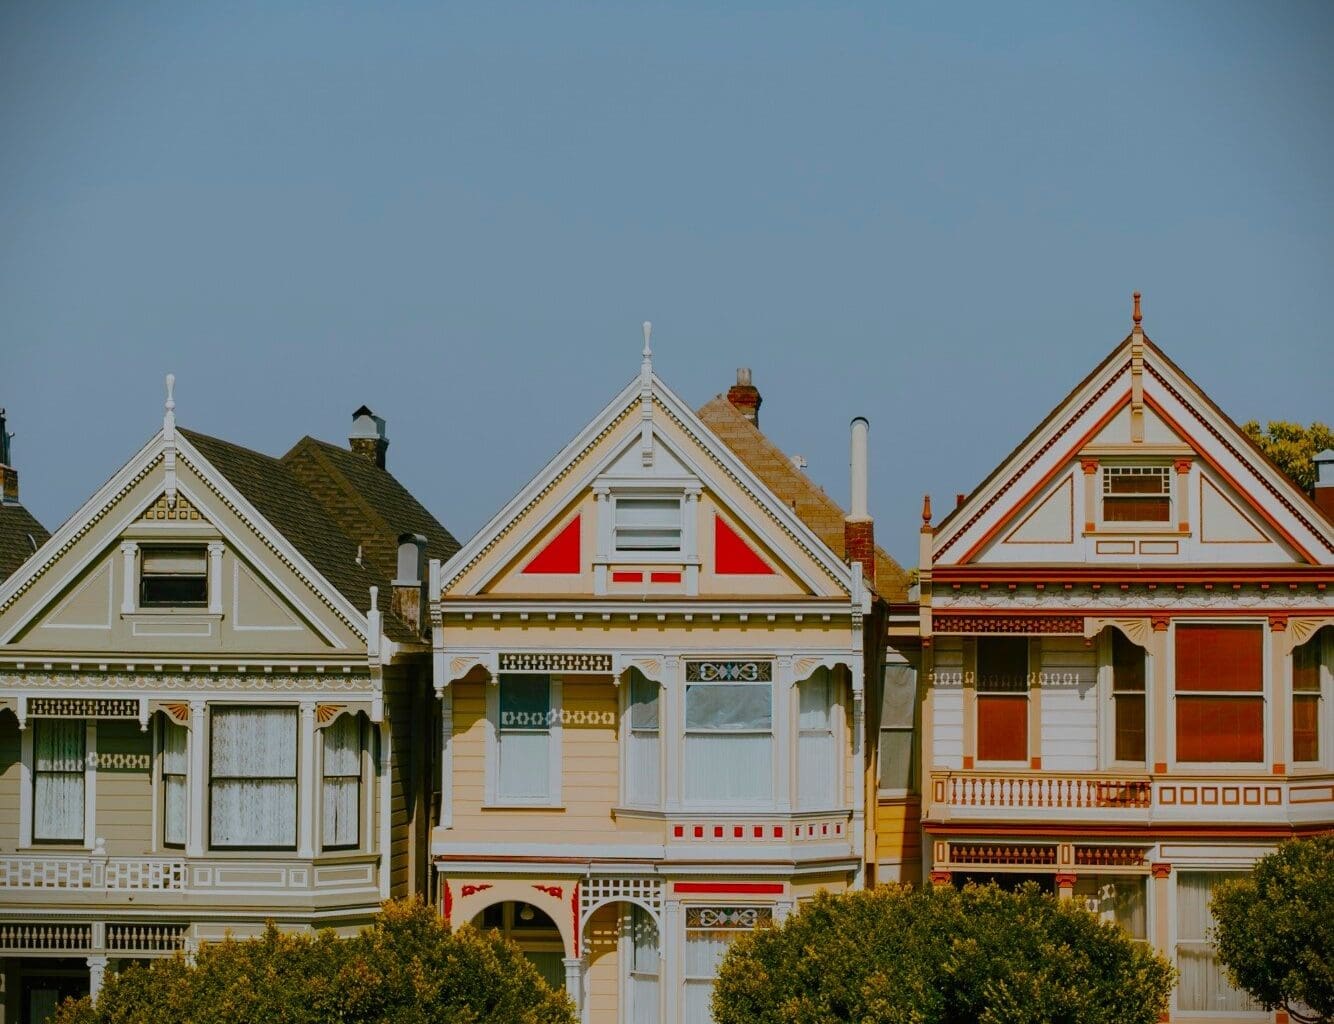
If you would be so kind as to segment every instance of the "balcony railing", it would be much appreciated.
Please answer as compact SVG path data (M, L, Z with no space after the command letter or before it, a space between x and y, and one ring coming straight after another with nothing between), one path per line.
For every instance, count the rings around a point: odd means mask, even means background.
M1150 780L1073 776L969 774L934 777L935 802L951 807L1002 808L1011 809L1069 809L1146 808L1151 805L1152 793Z

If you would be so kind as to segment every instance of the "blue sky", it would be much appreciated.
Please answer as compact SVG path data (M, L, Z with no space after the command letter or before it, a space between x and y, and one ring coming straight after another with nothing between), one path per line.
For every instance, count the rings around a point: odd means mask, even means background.
M163 373L176 372L179 422L278 455L305 433L338 441L363 401L388 419L391 467L460 538L470 535L637 371L641 320L653 319L659 373L695 406L728 387L738 366L753 366L765 431L846 503L848 419L871 418L871 502L880 541L901 560L913 561L920 494L930 490L940 511L970 488L1128 331L1131 290L1145 292L1145 329L1236 418L1331 419L1334 232L1334 7L1324 3L940 4L7 3L0 7L0 404L8 408L25 504L54 528L160 425Z

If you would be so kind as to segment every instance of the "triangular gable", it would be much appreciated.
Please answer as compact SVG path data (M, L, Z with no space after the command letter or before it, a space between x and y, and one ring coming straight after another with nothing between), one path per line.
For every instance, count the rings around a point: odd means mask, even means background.
M1070 474L1076 512L1070 548L1079 549L1083 501L1078 460L1081 454L1116 460L1187 458L1199 464L1198 479L1206 478L1266 542L1278 545L1283 560L1325 565L1334 563L1334 542L1326 523L1307 497L1267 460L1231 420L1213 405L1194 383L1142 334L1138 338L1143 363L1133 366L1137 336L1133 333L1107 357L979 487L936 528L932 557L937 565L961 565L997 557L1010 561L1032 558L1035 547L1022 556L1016 548L1035 517L1043 522L1048 544L1062 543L1051 531L1059 483ZM1239 537L1244 531L1235 522L1223 527L1223 511L1206 491L1215 520L1214 532ZM1189 512L1198 533L1203 499L1194 487ZM1070 558L1052 551L1052 561Z
M575 514L566 525L558 528L553 536L539 546L536 554L524 564L521 572L526 575L572 575L580 573L582 567L581 546L582 514Z
M715 514L713 518L714 528L714 567L716 572L722 575L774 575L775 571L772 565L757 553L754 547L720 514Z
M774 578L801 580L801 592L815 596L848 595L852 590L850 569L772 494L654 374L631 382L608 406L442 568L442 593L457 597L492 591L502 573L522 573L557 536L556 526L566 530L577 507L585 508L583 563L589 562L589 520L595 502L590 490L594 479L633 480L646 487L656 478L677 485L690 480L709 500L716 501L743 531L757 538L787 565ZM517 581L505 591L544 589L530 582L543 574L527 573L528 585Z

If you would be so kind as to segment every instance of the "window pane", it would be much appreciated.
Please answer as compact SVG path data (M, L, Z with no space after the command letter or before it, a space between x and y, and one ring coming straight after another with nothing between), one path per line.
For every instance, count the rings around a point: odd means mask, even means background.
M879 754L879 788L883 790L906 789L911 785L912 771L913 734L911 730L895 729L882 729L880 733Z
M1295 694L1293 698L1293 760L1301 762L1319 760L1319 748L1318 725L1320 700L1317 694Z
M549 729L551 707L549 678L544 675L501 675L500 680L499 704L501 729Z
M1103 518L1105 522L1169 522L1171 507L1169 497L1106 497L1103 501Z
M1117 467L1111 466L1103 468L1103 489L1105 494L1134 494L1153 495L1170 493L1170 470L1166 467Z
M164 776L164 843L176 846L184 846L186 839L187 789L186 777L181 775Z
M1176 701L1176 723L1177 757L1178 762L1261 762L1264 757L1263 719L1263 700L1259 698L1177 696Z
M1146 879L1142 876L1119 876L1090 875L1077 877L1073 896L1091 912L1119 925L1133 938L1139 940L1147 940L1146 903Z
M829 676L827 670L821 670L815 675L798 683L799 703L799 729L804 732L818 732L827 733L831 728L831 689Z
M660 800L660 751L658 732L642 732L632 730L628 737L627 764L628 779L627 790L627 799L636 806L657 806Z
M183 774L187 771L188 757L188 741L189 733L187 727L167 720L163 730L163 772L170 774Z
M213 778L296 777L297 713L296 708L264 707L247 707L233 708L216 706L211 709L212 772Z
M771 689L770 685L722 684L688 684L686 692L686 729L691 730L745 731L769 731L772 726L772 710Z
M984 637L977 640L977 689L982 692L1026 692L1028 684L1028 640L1021 637Z
M1028 711L1027 696L1021 695L978 694L976 701L977 725L977 758L983 761L1028 761L1027 727Z
M544 732L516 732L502 733L498 739L499 755L499 795L506 799L545 799L549 796L550 754L550 734Z
M798 737L798 776L797 785L798 807L804 810L827 809L835 806L837 797L838 763L833 736L827 733L803 734Z
M1114 699L1115 711L1115 758L1121 761L1144 762L1146 751L1145 726L1145 697L1141 694L1117 694Z
M83 772L85 767L85 751L86 725L82 719L38 719L35 726L34 747L34 761L37 772Z
M1318 691L1320 687L1320 670L1321 638L1318 633L1315 638L1294 649L1292 659L1293 691Z
M81 773L37 773L34 780L34 840L82 841L84 837L84 777Z
M172 574L203 575L206 571L206 553L204 548L162 548L144 547L142 551L142 569L145 574Z
M746 735L686 735L684 749L685 787L687 800L699 803L765 803L772 800L772 737L766 734Z
M355 714L342 714L323 730L323 775L328 776L360 776L361 735L360 722Z
M211 787L211 841L214 846L241 847L292 847L296 841L296 811L297 789L295 781L254 779L224 778L214 780Z
M658 683L647 678L636 669L631 669L630 717L631 729L639 731L657 731L659 727L659 697L660 687Z
M901 727L910 728L914 722L916 679L916 670L911 665L886 665L884 672L884 683L881 724L882 728Z
M1145 650L1130 640L1119 630L1114 628L1111 630L1112 640L1113 688L1118 691L1145 691Z
M1263 634L1261 626L1250 625L1182 624L1176 627L1175 655L1176 690L1184 691L1261 691L1263 687Z
M657 527L678 528L681 522L680 499L664 498L618 498L616 504L616 526L621 527Z
M1178 924L1177 965L1181 973L1177 991L1178 1008L1183 1011L1246 1012L1262 1009L1247 994L1231 986L1210 942L1213 920L1208 907L1212 887L1229 876L1221 873L1182 872L1177 875L1177 902Z
M323 785L322 820L322 841L324 847L354 847L359 841L360 780L356 778L326 778Z

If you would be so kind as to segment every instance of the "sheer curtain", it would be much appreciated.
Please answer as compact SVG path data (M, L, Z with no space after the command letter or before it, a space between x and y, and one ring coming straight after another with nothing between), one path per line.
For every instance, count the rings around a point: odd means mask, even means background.
M550 796L550 757L551 695L549 677L542 675L501 675L499 685L498 761L498 797L511 801L544 801Z
M1178 1010L1185 1011L1245 1012L1262 1010L1245 992L1233 988L1228 981L1210 940L1213 922L1208 906L1212 887L1232 876L1214 872L1181 872L1177 877L1177 910L1178 918L1177 965L1181 973L1177 991Z
M683 996L683 1024L713 1024L710 1006L716 974L728 947L739 933L722 931L701 931L687 930L683 968L684 981Z
M631 678L627 764L627 800L632 805L657 807L660 803L660 758L659 685L641 674L638 669L631 669Z
M212 753L211 764L211 841L213 846L238 847L292 847L296 844L297 784L297 712L295 708L268 707L213 707L211 714Z
M650 914L638 905L631 905L629 916L630 960L627 978L627 992L629 1004L628 1024L659 1024L659 970L660 966L658 930Z
M773 790L772 684L738 684L706 683L688 685L686 693L686 728L684 755L686 799L697 804L757 805L771 802Z
M804 810L833 808L837 800L838 765L832 724L832 681L828 670L823 668L798 684L799 702L798 773L798 807Z
M188 731L186 727L167 720L164 724L163 733L162 775L164 799L164 843L174 846L182 846L186 843L187 821L187 801Z
M344 848L357 846L360 840L359 817L361 790L361 718L354 714L342 714L323 730L323 766L322 843L325 848Z
M85 757L86 723L80 719L37 719L34 723L34 839L52 841L84 841Z

